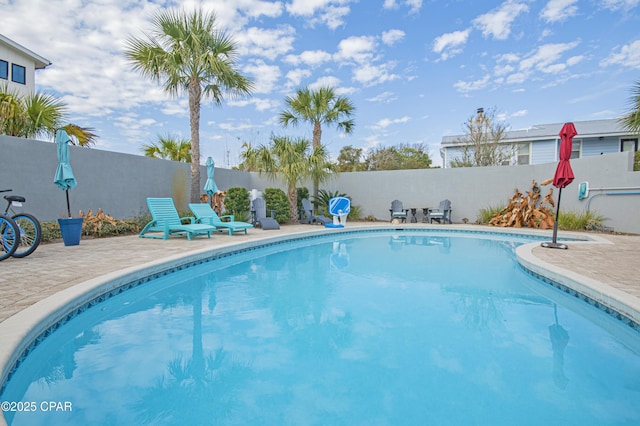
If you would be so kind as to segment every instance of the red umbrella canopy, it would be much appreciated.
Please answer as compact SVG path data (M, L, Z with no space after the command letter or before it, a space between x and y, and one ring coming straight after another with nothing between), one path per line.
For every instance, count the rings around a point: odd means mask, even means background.
M554 176L553 185L558 188L563 188L569 185L574 179L574 175L569 160L571 156L572 148L572 138L578 134L573 123L565 123L559 134L561 141L559 156L560 159Z

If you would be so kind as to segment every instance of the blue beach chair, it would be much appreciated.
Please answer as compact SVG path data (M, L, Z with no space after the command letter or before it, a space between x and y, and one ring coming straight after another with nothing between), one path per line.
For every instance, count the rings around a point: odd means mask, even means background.
M215 226L203 224L195 224L193 217L184 218L180 218L173 202L172 198L147 198L147 204L153 220L146 224L138 237L151 238L168 239L171 234L186 235L190 241L193 236L206 234L210 238L212 232L216 230ZM190 219L190 224L183 224L181 219ZM160 233L160 235L147 235L151 232Z
M212 209L210 205L205 203L200 203L198 204L189 204L189 208L194 214L196 218L196 223L208 224L216 227L218 231L223 232L227 229L229 236L232 236L234 232L243 232L247 235L247 229L255 227L252 224L239 221L234 221L234 216L230 215L218 216L216 212ZM229 222L222 221L222 218L230 218Z

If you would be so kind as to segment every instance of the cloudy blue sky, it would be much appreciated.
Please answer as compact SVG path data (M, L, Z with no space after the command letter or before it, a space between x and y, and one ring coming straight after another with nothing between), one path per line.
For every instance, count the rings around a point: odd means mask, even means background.
M125 40L150 28L151 16L161 8L202 8L216 12L219 25L237 40L240 70L255 82L255 90L251 98L226 102L220 107L202 103L201 132L201 161L212 155L218 167L237 165L242 141L267 144L271 134L311 137L311 126L283 129L276 118L284 108L284 99L299 87L331 85L354 102L356 127L349 137L327 127L322 137L334 160L345 144L368 149L399 144L427 144L435 164L441 164L438 147L443 136L463 133L463 123L480 107L494 109L510 129L522 129L545 123L615 118L628 110L631 86L640 79L640 0L508 0L504 1L414 0L295 0L273 1L251 0L176 1L170 0L0 0L0 33L50 60L54 64L36 74L37 89L61 97L69 107L71 122L95 128L100 138L95 148L141 155L141 146L169 133L189 137L187 96L171 99L155 84L136 75L122 55Z

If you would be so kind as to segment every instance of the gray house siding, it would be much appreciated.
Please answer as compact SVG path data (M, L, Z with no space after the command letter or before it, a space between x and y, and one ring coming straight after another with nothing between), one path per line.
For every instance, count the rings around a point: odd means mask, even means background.
M556 147L556 140L548 140L546 141L537 141L534 143L532 143L531 152L531 160L530 164L540 164L545 163L552 162L556 161L557 152Z
M617 119L574 122L578 134L573 140L581 141L580 154L581 158L611 153L621 152L621 139L633 138L638 139L636 135L631 135L623 129ZM558 145L560 141L558 133L562 129L563 123L535 125L529 129L508 131L504 140L505 144L531 143L531 153L530 164L534 165L557 161ZM458 142L460 135L458 136L444 136L441 142L443 159L450 158L448 154L449 150L461 150ZM443 161L443 168L450 168L450 161Z
M604 137L603 139L595 138L583 139L581 157L587 157L611 153L620 152L620 138L616 136L612 136L608 137Z

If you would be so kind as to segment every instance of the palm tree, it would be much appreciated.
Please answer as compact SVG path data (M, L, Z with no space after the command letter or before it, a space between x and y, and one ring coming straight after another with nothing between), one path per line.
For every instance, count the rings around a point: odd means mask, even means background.
M187 139L181 139L177 136L173 135L168 135L164 136L158 135L158 142L150 144L143 145L142 149L146 157L158 158L181 162L189 162L191 158L191 142Z
M270 147L262 145L255 149L248 143L244 143L241 155L245 169L265 173L274 179L280 178L287 184L287 197L289 201L291 217L295 220L298 216L297 211L297 185L310 177L322 182L330 176L330 166L326 149L322 145L316 148L312 148L308 140L301 138L293 139L285 136L281 137L273 136Z
M355 107L348 98L336 95L334 87L322 87L314 91L306 87L297 90L296 95L292 97L287 97L285 101L289 109L282 111L279 118L281 124L285 127L292 125L297 126L300 121L308 122L313 124L313 149L321 147L322 124L331 125L335 124L337 128L347 134L351 134L355 125L354 121L351 117L354 113ZM314 178L314 197L317 198L319 181Z
M15 92L9 91L3 86L0 90L0 133L12 136L34 139L40 137L53 138L57 129L61 128L67 131L73 142L81 146L92 146L95 142L96 136L93 128L84 128L66 121L67 113L65 103L51 95L37 92L33 94L23 96Z
M154 17L152 31L145 39L129 38L124 53L135 69L145 77L161 83L165 91L174 97L183 92L188 93L190 119L191 139L191 202L199 202L200 186L200 143L199 134L201 101L203 97L210 97L217 106L223 103L225 93L235 96L250 95L253 86L252 82L241 74L235 67L237 48L235 42L222 31L217 28L215 14L197 10L193 12L162 10Z
M640 81L636 81L632 90L632 94L628 101L628 105L629 109L627 113L620 119L620 123L626 130L630 131L635 134L640 134Z

